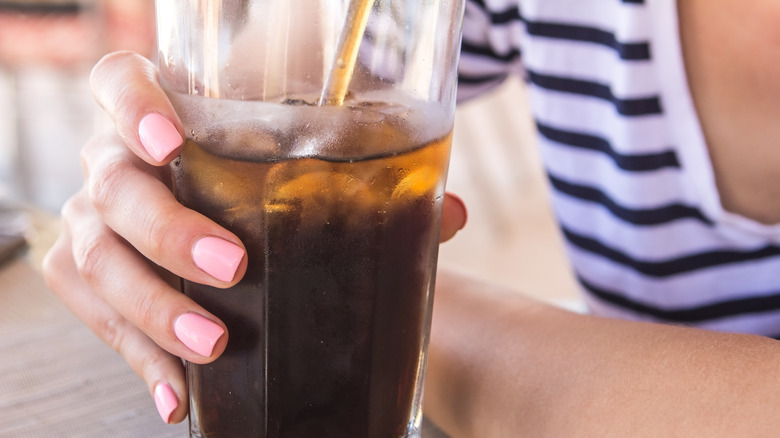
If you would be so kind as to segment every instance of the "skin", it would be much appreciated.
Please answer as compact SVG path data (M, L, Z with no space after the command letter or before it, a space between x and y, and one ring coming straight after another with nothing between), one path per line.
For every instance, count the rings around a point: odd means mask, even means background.
M424 412L454 438L477 437L774 436L780 428L776 407L780 400L780 343L766 338L579 315L539 303L521 295L454 272L439 271ZM117 133L93 138L82 153L85 187L69 201L63 211L63 233L46 259L44 268L48 285L96 334L120 353L152 391L158 382L170 383L180 401L187 399L180 358L200 363L212 361L223 351L229 335L221 337L210 358L199 357L178 341L173 332L173 321L184 312L197 312L224 326L221 322L167 284L165 272L219 287L230 287L245 273L242 265L231 283L214 280L194 265L190 256L193 243L202 236L217 236L240 245L237 237L176 203L165 184L165 166L178 152L174 151L160 163L146 154L137 136L139 120L151 111L164 115L182 132L180 122L157 84L155 69L142 57L125 52L109 55L95 67L91 82L98 101L114 118ZM773 1L689 0L680 3L681 35L693 96L709 146L724 207L767 224L780 220L780 184L775 184L780 162L773 140L780 138L780 95L778 48L780 9ZM466 209L452 197L445 202L443 241L465 225ZM181 401L169 420L177 423L186 417L187 404Z
M453 272L439 272L423 412L453 438L480 437L763 437L776 436L780 421L775 408L780 400L780 343L758 336L727 334L687 328L578 315L534 301L514 291L502 289Z
M743 2L731 0L686 0L678 2L680 18L680 33L690 87L708 146L722 203L725 209L767 224L780 223L780 188L776 176L780 170L780 148L777 140L780 136L780 125L777 121L780 114L780 58L780 3L770 0Z

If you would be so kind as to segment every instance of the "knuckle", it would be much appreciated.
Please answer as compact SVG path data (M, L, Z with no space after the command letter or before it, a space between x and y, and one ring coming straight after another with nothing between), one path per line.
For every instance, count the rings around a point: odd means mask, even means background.
M79 273L84 280L91 284L97 282L101 277L106 261L105 259L109 252L113 239L104 232L98 232L94 233L90 233L79 242L74 244L73 255L76 266Z
M61 209L60 213L64 220L75 216L78 209L77 205L76 196L73 196L66 200Z
M139 368L141 377L147 380L152 376L159 375L161 370L168 364L169 354L163 350L156 348L146 354L141 359L140 366Z
M67 257L70 257L70 253L62 241L63 237L60 237L46 254L42 262L42 271L44 280L48 287L54 292L58 294L62 290L65 265L68 266Z
M67 228L71 223L73 221L78 221L79 219L89 215L91 208L90 210L89 200L87 196L86 187L83 187L64 202L60 212L63 220L63 228Z
M83 173L86 178L89 174L90 154L91 149L94 142L94 138L89 139L79 151L80 165Z
M142 329L152 329L158 326L157 322L160 317L156 304L156 293L152 292L147 292L136 298L134 308L134 319Z
M95 151L97 150L106 142L107 134L95 134L87 140L81 148L79 152L81 168L84 175L88 176L91 163L94 161Z
M125 50L119 50L105 55L99 60L91 70L89 79L90 83L94 89L98 83L114 73L117 66L124 64L135 59L138 55L131 51Z
M180 219L177 219L175 212L170 207L166 209L149 214L143 224L145 243L150 257L156 259L160 257L163 251L173 249L176 245L176 236L181 234L171 231L175 224L180 223Z
M98 336L111 348L123 356L125 356L125 337L127 321L119 315L101 320L96 328Z
M101 100L111 108L122 108L127 104L133 102L137 96L133 86L134 79L146 81L153 81L156 77L156 70L150 61L137 53L126 50L120 50L105 55L95 66L90 74L90 83L93 90ZM106 100L110 97L110 102Z
M96 169L94 169L89 181L89 198L96 211L101 212L107 211L116 201L116 196L125 180L128 171L132 170L133 164L125 160L119 159L111 159L104 163Z

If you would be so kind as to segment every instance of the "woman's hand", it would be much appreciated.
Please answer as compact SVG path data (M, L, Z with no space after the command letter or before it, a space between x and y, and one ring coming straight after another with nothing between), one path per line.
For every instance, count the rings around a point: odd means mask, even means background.
M145 380L165 422L179 422L185 418L187 411L184 373L180 358L197 363L207 363L219 356L226 346L228 336L224 323L182 294L160 275L167 272L196 282L223 288L233 285L242 277L246 267L245 250L237 237L196 212L185 208L177 202L165 182L169 180L166 164L175 156L183 141L181 124L170 103L157 82L155 69L148 60L134 54L125 52L108 55L93 70L91 85L98 101L112 117L119 135L96 136L83 148L82 157L85 180L83 189L67 202L62 213L62 233L45 260L44 272L49 286L71 310L103 340L123 356L135 372Z
M145 381L163 419L170 423L182 421L187 413L187 391L181 358L199 364L211 362L223 352L228 341L228 334L224 323L173 287L178 277L225 289L237 283L246 271L245 248L237 237L200 214L184 207L176 201L169 187L170 175L166 164L176 157L183 142L183 126L158 82L156 69L147 59L129 52L118 52L106 56L93 68L91 83L96 99L114 120L116 134L94 136L82 150L82 159L85 182L83 188L66 203L62 213L62 233L43 263L47 283L72 312L105 342L121 354L136 373ZM445 199L441 239L450 239L466 222L466 212L461 201L449 194Z

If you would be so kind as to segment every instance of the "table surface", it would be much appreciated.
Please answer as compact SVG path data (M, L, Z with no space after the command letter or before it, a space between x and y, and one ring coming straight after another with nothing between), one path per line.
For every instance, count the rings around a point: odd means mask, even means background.
M25 255L0 266L0 372L0 438L55 437L80 438L89 437L142 438L187 437L187 421L177 425L166 425L161 421L144 382L136 376L120 356L104 344L70 313L48 289L37 267L39 257L34 248ZM423 428L423 438L447 438L427 421Z

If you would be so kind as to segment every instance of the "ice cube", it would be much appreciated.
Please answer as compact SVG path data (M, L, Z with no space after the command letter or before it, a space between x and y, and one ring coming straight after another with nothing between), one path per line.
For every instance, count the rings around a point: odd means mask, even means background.
M428 166L423 166L407 174L395 187L391 196L392 200L404 199L405 200L411 200L425 196L429 196L439 183L438 173L435 168Z
M188 204L210 217L219 217L230 228L240 227L247 228L257 214L257 206L261 200L265 165L261 163L257 163L227 159L211 154L191 141L187 141L180 160L176 162L174 169L178 195Z
M270 182L274 178L269 178L269 190L267 212L284 212L290 209L286 206L292 206L300 211L301 216L308 222L324 224L339 217L346 218L353 214L357 214L362 211L376 211L376 200L371 191L368 183L347 173L325 170L318 170L305 173L288 180L275 184Z

